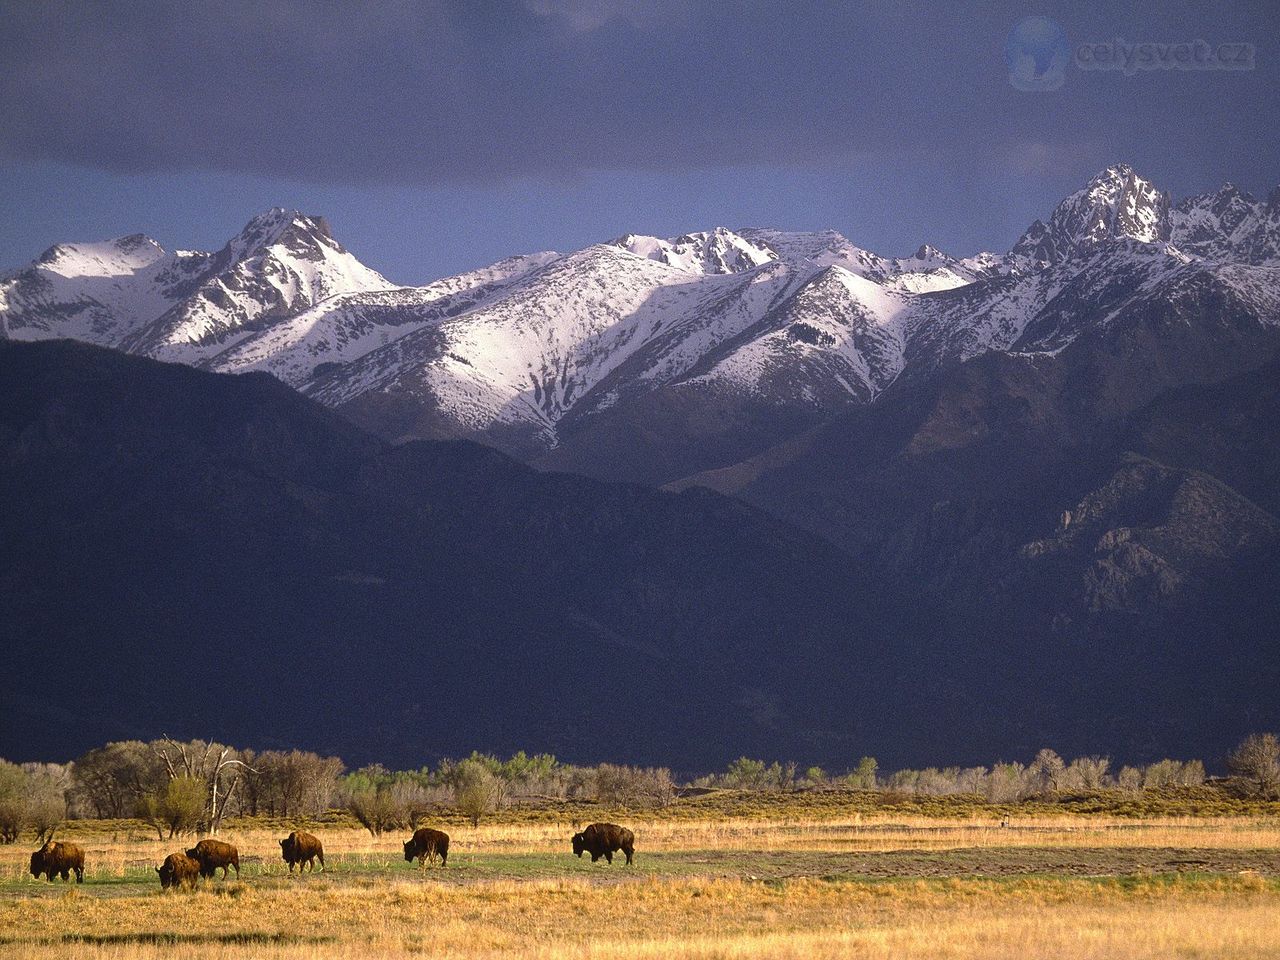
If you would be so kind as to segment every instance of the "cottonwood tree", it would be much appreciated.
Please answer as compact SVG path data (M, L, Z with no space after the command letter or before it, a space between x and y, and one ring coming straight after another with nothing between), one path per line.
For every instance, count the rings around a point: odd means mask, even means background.
M467 759L458 764L454 792L454 800L457 807L471 822L473 827L477 826L482 817L496 811L504 800L503 780L486 765L474 759Z
M342 761L335 757L323 757L311 752L293 750L286 752L269 750L257 755L245 750L240 758L253 769L246 771L242 787L243 805L254 816L261 810L272 816L302 818L321 815L332 802L343 767Z
M1280 740L1272 732L1247 736L1228 757L1228 769L1235 775L1249 781L1258 792L1265 796L1273 796L1280 785Z
M26 788L26 776L18 765L0 759L0 843L10 844L17 840L28 819Z
M153 751L140 741L120 741L92 750L75 760L71 766L72 787L71 794L73 805L78 811L90 811L97 819L118 819L132 816L143 797L160 789L169 778Z
M1171 786L1195 786L1203 783L1205 776L1203 764L1198 760L1183 762L1171 759L1164 759L1148 766L1142 774L1142 787L1147 788L1161 788Z
M343 806L376 838L388 830L399 827L415 827L436 804L436 799L422 781L423 775L405 772L393 773L377 763L357 770L341 779L337 792Z
M670 770L666 768L644 768L602 763L595 770L594 798L601 803L627 808L642 807L664 808L674 801L676 790Z
M1066 789L1093 791L1102 789L1107 783L1110 760L1104 757L1081 757L1073 760L1063 772L1061 786Z
M1011 803L1022 799L1026 793L1026 770L1020 762L998 763L993 766L987 785L987 798L991 803Z
M66 797L70 779L66 768L61 764L24 764L27 823L34 831L39 842L51 839L55 830L66 819L67 813Z
M1066 766L1061 756L1051 749L1045 748L1040 751L1027 769L1028 785L1035 793L1048 793L1062 789Z
M859 761L857 765L847 778L848 785L858 789L869 790L875 790L878 785L878 762L874 757L864 756Z
M1125 766L1119 772L1116 778L1116 785L1123 790L1133 792L1139 791L1143 785L1143 774L1141 770L1131 766Z

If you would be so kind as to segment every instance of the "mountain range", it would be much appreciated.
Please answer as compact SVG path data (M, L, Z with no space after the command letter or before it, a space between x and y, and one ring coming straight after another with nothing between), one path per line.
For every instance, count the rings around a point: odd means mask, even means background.
M839 408L870 404L892 385L985 353L1055 354L1090 328L1118 324L1153 305L1210 297L1265 326L1280 325L1280 190L1259 202L1231 187L1176 203L1125 165L1105 170L1028 230L1007 254L956 259L924 245L912 257L889 259L859 248L839 234L720 228L670 239L629 235L567 254L532 253L420 287L394 287L340 246L323 219L279 209L260 215L217 253L166 252L146 237L56 246L0 283L0 320L9 339L67 337L220 372L264 370L390 440L468 436L534 463L615 479L662 483L739 461L809 427Z
M955 259L925 244L912 257L884 258L835 234L720 228L669 239L629 235L567 254L532 253L420 287L395 287L342 248L323 219L273 209L215 253L167 252L145 237L58 246L0 281L4 413L0 434L6 489L5 625L18 656L6 702L57 746L105 723L138 732L161 728L197 663L251 694L227 720L209 700L180 707L182 730L218 722L260 743L262 730L299 731L340 749L416 759L485 744L700 765L751 750L827 762L868 752L905 763L983 758L1050 745L1077 752L1217 751L1241 732L1280 721L1271 691L1280 675L1280 389L1280 189L1260 201L1232 187L1177 201L1124 165L1104 170L1001 253ZM276 703L280 688L325 689L338 662L357 702L385 704L380 716L341 724L301 694L294 716ZM27 692L54 666L92 691L82 711L38 706ZM117 715L111 690L147 690L146 704ZM94 667L103 644L111 649L109 683Z

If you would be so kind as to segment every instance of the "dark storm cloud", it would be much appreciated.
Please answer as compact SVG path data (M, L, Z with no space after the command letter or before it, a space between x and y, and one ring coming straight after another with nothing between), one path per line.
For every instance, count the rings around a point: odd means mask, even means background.
M123 172L211 169L330 182L444 183L519 175L564 176L585 169L691 168L746 163L823 165L871 155L1036 168L1092 163L1095 153L1135 160L1204 147L1239 178L1260 161L1275 165L1280 96L1275 71L1275 16L1269 4L1223 11L1190 4L1162 13L1073 5L1053 14L1072 36L1245 39L1258 45L1259 69L1248 75L1073 76L1071 89L1038 96L1010 88L1001 49L1010 26L1029 11L1020 3L976 15L957 4L695 3L672 0L525 0L363 4L274 2L209 3L7 3L0 32L0 150L12 160L68 162Z

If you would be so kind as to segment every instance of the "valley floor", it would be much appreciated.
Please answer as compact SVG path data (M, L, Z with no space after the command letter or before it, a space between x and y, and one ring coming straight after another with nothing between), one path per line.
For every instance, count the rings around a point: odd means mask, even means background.
M95 958L451 956L466 958L673 957L1061 958L1270 957L1280 953L1280 825L1273 816L1135 821L1105 817L1037 817L1000 827L999 820L853 817L816 820L629 820L638 835L635 867L578 860L567 849L572 823L511 822L449 827L453 840L449 867L420 870L402 860L400 833L378 839L348 827L311 827L325 842L329 870L292 877L278 857L277 838L288 831L235 823L222 834L242 850L242 877L203 883L195 893L161 893L153 867L184 842L150 839L136 823L68 824L61 836L87 849L85 884L37 883L25 872L29 844L0 848L0 957L64 952Z

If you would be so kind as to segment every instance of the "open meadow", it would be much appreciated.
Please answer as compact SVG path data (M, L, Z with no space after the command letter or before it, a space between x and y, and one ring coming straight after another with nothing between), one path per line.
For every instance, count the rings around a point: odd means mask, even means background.
M201 882L196 892L161 892L154 866L192 840L164 840L137 821L69 821L58 837L85 847L85 884L35 881L27 873L30 842L0 847L0 955L22 956L63 952L94 958L449 956L466 957L865 957L1254 958L1280 955L1280 818L1270 809L1247 815L1134 817L1044 810L941 816L898 810L842 809L838 799L819 809L782 802L734 815L687 801L644 815L592 811L635 828L636 865L573 858L568 842L581 811L507 811L475 827L446 816L439 823L453 836L448 866L423 869L402 859L403 830L377 838L340 820L304 825L325 844L327 870L292 876L279 856L278 840L299 823L230 820L219 835L241 851L241 877Z

